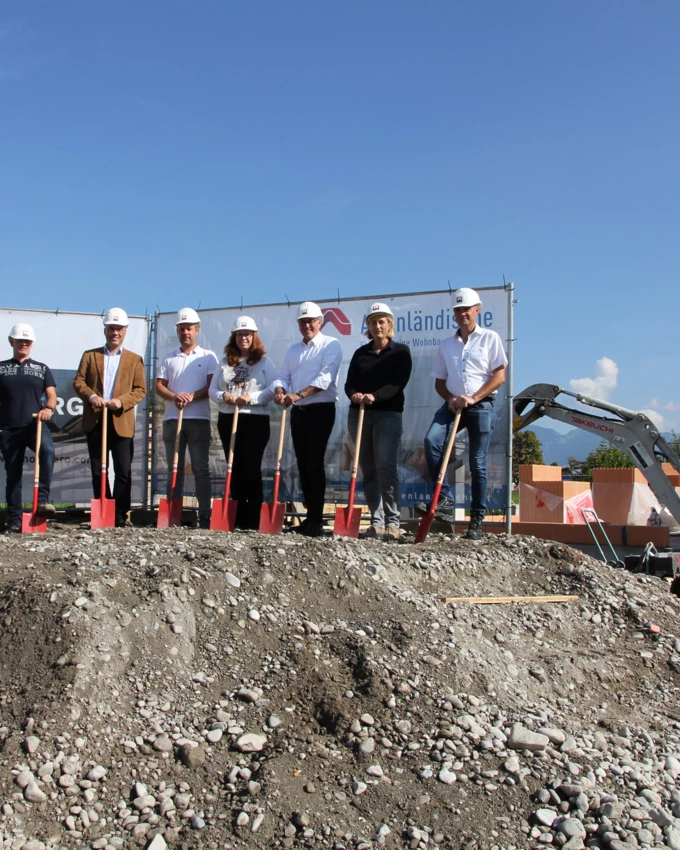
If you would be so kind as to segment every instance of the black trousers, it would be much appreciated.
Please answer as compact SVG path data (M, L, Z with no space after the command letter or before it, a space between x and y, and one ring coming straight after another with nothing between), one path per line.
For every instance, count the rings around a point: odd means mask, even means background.
M268 415L252 414L239 414L234 452L230 493L232 499L237 501L236 526L242 529L258 529L263 498L263 488L261 467L263 455L270 437L270 419ZM218 431L226 458L228 454L234 415L221 413L218 416Z
M121 523L125 520L131 504L131 473L134 445L133 438L121 437L116 433L112 419L112 413L107 411L108 418L107 427L107 448L111 456L115 478L114 483L113 494L111 494L108 478L106 484L106 498L113 498L116 504L115 511L117 523ZM91 468L94 496L99 499L101 492L101 456L102 434L101 421L93 430L86 433Z
M301 487L307 511L307 518L310 523L317 524L322 523L325 498L326 480L324 459L327 446L334 426L336 410L335 403L313 403L302 407L293 407L291 414L291 434L298 467Z

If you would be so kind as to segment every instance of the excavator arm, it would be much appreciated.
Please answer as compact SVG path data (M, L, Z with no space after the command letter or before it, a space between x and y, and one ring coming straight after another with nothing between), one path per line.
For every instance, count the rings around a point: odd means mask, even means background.
M656 426L645 414L629 410L585 395L571 393L556 385L536 383L514 397L514 417L520 421L517 430L521 430L545 416L600 436L627 454L644 475L657 498L670 512L680 526L680 497L666 475L660 461L667 461L680 473L680 458L659 432ZM570 396L581 404L613 414L618 418L612 418L573 409L555 401L558 395Z

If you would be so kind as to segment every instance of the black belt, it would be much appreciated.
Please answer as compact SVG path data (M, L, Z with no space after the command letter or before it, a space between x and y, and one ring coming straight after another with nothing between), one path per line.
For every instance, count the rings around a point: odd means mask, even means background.
M493 394L492 394L480 400L474 405L473 406L475 407L482 403L489 402L493 404L494 404L495 398Z
M295 404L292 406L294 411L300 411L298 412L306 411L312 409L335 407L335 402L315 402L305 405L299 405L299 406Z

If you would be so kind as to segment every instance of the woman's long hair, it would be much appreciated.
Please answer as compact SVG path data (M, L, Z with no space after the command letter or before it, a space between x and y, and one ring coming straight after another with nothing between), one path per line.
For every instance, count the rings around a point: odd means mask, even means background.
M266 353L264 346L257 332L254 330L252 344L246 362L249 365L253 365L259 362ZM241 358L240 350L236 342L236 332L232 332L228 342L224 350L224 354L227 360L228 365L233 367L239 363Z

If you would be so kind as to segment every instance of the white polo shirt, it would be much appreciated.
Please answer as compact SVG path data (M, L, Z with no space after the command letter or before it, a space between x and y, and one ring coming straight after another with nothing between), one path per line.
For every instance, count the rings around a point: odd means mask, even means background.
M444 340L436 354L431 374L435 378L446 380L446 387L453 396L473 395L491 376L496 369L508 363L499 334L492 330L476 326L464 343L459 331Z
M317 387L322 391L295 402L296 407L325 402L334 402L338 399L337 379L342 359L342 350L338 339L319 333L306 344L302 341L291 346L286 353L279 375L272 384L272 388L281 387L288 393L296 393L309 386Z
M156 378L166 380L168 388L172 393L193 392L208 387L210 377L218 371L218 360L214 352L197 346L193 350L186 354L179 348L163 359L157 373ZM210 419L210 398L205 398L189 403L184 409L183 419ZM163 421L177 419L179 411L173 402L167 402Z

